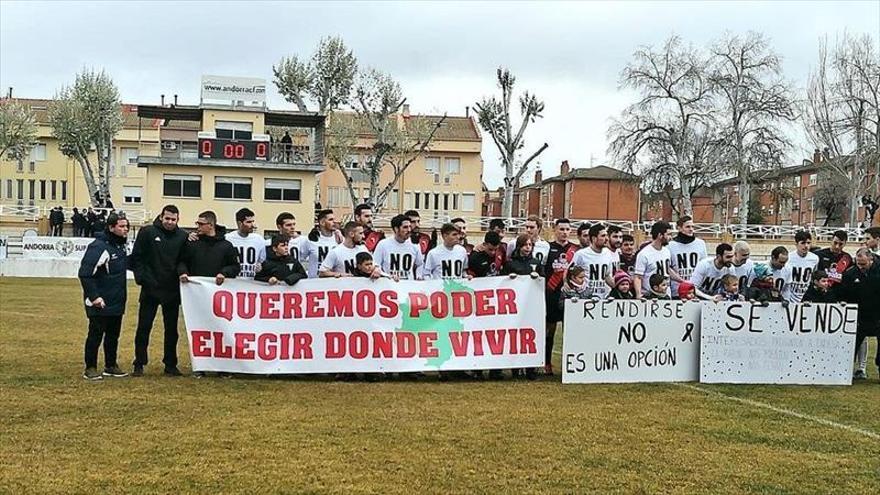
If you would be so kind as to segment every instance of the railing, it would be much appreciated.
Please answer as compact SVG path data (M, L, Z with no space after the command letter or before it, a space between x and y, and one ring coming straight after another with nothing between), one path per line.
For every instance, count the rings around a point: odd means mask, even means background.
M37 221L42 217L48 217L53 207L27 206L0 204L0 217L16 217L22 220L29 221ZM114 209L100 208L91 208L95 212L104 212L106 215L113 211L120 212L124 212L131 223L143 223L152 220L152 216L151 211L143 208L130 208L123 207ZM69 223L73 214L73 207L63 207L65 218L65 222Z
M164 140L160 143L140 142L138 156L156 158L183 159L199 159L199 150L197 141ZM274 163L314 163L314 158L308 146L293 145L276 142L269 144L267 160L256 160Z

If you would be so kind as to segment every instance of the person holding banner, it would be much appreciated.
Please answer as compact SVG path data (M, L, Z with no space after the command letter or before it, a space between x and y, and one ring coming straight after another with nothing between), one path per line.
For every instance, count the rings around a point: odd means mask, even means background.
M289 212L283 212L276 217L276 226L280 234L288 237L288 247L289 255L305 266L305 263L308 258L309 248L309 241L307 237L299 233L296 229L296 220L294 215ZM272 251L271 240L266 247L266 253L267 259Z
M393 217L390 222L394 235L390 238L383 239L376 245L373 255L375 264L385 273L403 280L419 280L423 278L423 273L424 260L418 245L414 244L411 239L411 222L408 216L400 214Z
M651 275L649 282L650 289L643 297L643 299L650 300L671 300L672 298L669 294L669 290L668 279L661 273L658 272Z
M284 234L277 234L272 237L270 245L272 252L262 265L261 269L256 275L254 280L267 283L274 285L282 281L290 286L294 285L300 280L307 278L307 274L299 261L290 253L289 240Z
M129 258L129 268L133 273L137 284L141 286L139 301L137 328L135 338L135 358L133 365L132 376L143 376L145 367L148 363L148 349L151 331L159 306L162 307L164 334L163 356L164 374L168 376L181 376L178 366L177 345L179 336L177 327L181 300L177 266L187 240L187 233L178 227L179 211L175 205L165 205L159 217L151 225L140 229L136 238L132 252Z
M517 237L514 243L514 249L511 255L502 268L501 274L510 276L511 279L515 278L519 275L530 275L533 279L543 275L543 267L537 258L533 256L534 245L533 244L532 235L528 233L524 233ZM523 369L511 369L511 378L517 378L522 374L529 380L533 380L537 379L537 372L532 368L527 368ZM496 379L501 377L501 370L490 370L489 375L490 379Z
M709 300L721 300L719 290L722 284L721 280L725 276L729 274L733 275L732 264L734 256L734 251L732 245L725 243L721 243L716 248L714 258L707 258L700 261L694 269L691 277L690 282L695 288L696 294L700 299Z
M468 254L466 250L460 243L459 239L460 231L455 225L448 223L442 225L440 231L442 243L428 252L424 267L424 277L428 279L450 279L473 278L466 272L468 265Z
M856 251L855 264L845 272L841 282L841 289L840 293L846 302L858 304L858 312L857 333L855 347L856 353L864 341L870 337L876 337L880 345L880 264L876 256L868 248L864 247ZM878 345L874 363L880 368L880 346Z
M352 276L356 269L356 257L358 253L368 251L363 244L363 226L353 221L349 221L344 226L342 231L344 238L344 242L331 249L322 263L318 271L319 278L332 277L339 278ZM378 266L374 270L375 278L381 275Z
M544 270L546 277L545 299L546 315L546 329L545 368L544 372L545 376L553 376L552 358L553 347L557 325L563 320L564 314L558 303L560 299L563 282L574 257L579 247L568 239L571 229L570 221L566 218L560 218L555 221L554 230L555 240L550 243L550 248L545 263Z
M527 218L523 224L523 233L529 236L534 246L533 251L533 255L542 265L549 251L549 243L540 237L543 221L537 215L532 215ZM506 254L507 259L512 258L516 242L507 243Z
M740 240L733 245L734 255L731 267L732 273L738 277L740 290L744 294L751 285L755 277L754 270L754 263L750 258L750 245L745 241Z
M205 211L200 213L196 222L197 228L197 240L186 242L178 266L179 279L181 283L188 283L191 276L213 277L217 285L222 285L226 278L235 278L239 274L240 268L237 249L224 237L223 232L218 232L216 214L212 211Z
M613 276L613 271L615 260L613 253L606 246L608 239L606 227L602 223L597 223L588 229L589 246L577 251L573 259L573 264L582 267L585 271L587 284L591 292L591 296L600 299L606 299L614 285Z
M101 380L103 376L114 377L124 377L128 375L118 367L117 356L118 342L127 299L127 253L126 244L129 227L128 220L123 216L111 213L107 221L107 231L96 235L95 240L89 244L83 256L78 274L83 290L85 311L89 321L88 332L84 348L85 371L82 378L93 381ZM103 374L97 370L98 350L103 341L105 364Z
M804 294L811 284L811 278L812 274L817 268L819 261L819 257L810 250L812 238L810 233L802 230L795 233L795 240L797 245L795 254L789 258L788 263L791 278L789 283L783 293L785 300L791 303L800 303Z
M235 215L237 230L226 234L226 239L238 250L240 267L238 278L253 279L255 275L266 258L265 240L259 235L255 233L255 213L248 208L242 208L237 211Z
M670 272L678 276L671 276L671 294L677 294L677 288L678 282L689 280L692 276L697 264L708 256L705 242L694 235L694 223L691 216L685 215L679 218L676 223L677 229L677 235L668 243L668 249L670 253Z
M684 281L675 271L670 269L671 259L671 254L667 246L670 241L669 231L671 227L668 223L661 221L653 224L651 228L651 235L652 241L642 249L638 253L634 270L634 279L636 293L640 298L651 290L652 286L649 280L653 274L660 274L665 279L670 276L678 282ZM667 283L667 295L669 295Z

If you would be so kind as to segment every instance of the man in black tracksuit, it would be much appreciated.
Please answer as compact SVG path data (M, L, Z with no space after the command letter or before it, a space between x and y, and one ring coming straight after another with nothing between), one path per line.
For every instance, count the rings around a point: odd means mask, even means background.
M877 337L880 341L880 257L875 255L867 248L862 247L857 251L854 265L844 272L839 293L846 302L858 304L858 312L857 333L855 349L858 350L864 340L869 337ZM880 346L878 346L877 353L875 357L875 364L880 368Z
M83 377L88 380L101 380L103 376L116 377L128 376L118 367L117 358L118 341L127 298L126 276L127 268L126 240L129 228L127 218L111 213L107 223L108 231L96 234L96 238L88 247L83 256L78 274L82 287L86 314L89 320L88 335L85 343L84 358L86 367ZM103 374L97 371L98 350L103 340L105 363Z
M163 355L164 373L169 376L180 376L177 354L178 332L177 326L180 302L179 277L177 270L181 254L188 235L178 227L179 211L175 205L166 205L152 225L142 228L138 233L129 261L129 268L134 274L136 282L140 287L138 322L135 339L135 357L132 376L142 376L148 361L148 350L150 335L158 308L161 304L164 327L164 351Z

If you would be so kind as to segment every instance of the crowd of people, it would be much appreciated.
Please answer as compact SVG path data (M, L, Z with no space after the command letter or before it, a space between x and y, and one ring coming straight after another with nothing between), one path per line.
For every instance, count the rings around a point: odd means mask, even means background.
M94 209L91 207L81 209L74 207L69 222L72 227L72 235L75 237L94 237L105 230L108 213L113 211L109 208ZM48 218L49 225L47 235L59 237L64 235L64 229L67 219L63 207L59 206L53 208L49 211Z
M470 244L465 220L457 217L429 234L421 229L419 212L411 210L390 219L391 235L373 228L371 205L356 206L353 220L339 225L332 209L318 210L312 230L302 235L293 214L284 211L275 218L277 233L267 241L256 232L255 213L244 207L235 214L236 229L228 233L211 210L200 213L192 233L179 227L180 211L173 205L166 205L152 224L139 230L130 256L124 248L130 224L122 214L110 213L105 228L88 247L79 272L89 326L85 347L85 379L128 376L117 361L118 339L126 301L126 270L132 271L140 292L132 376L144 375L151 331L158 309L162 308L165 337L163 353L164 374L180 377L177 354L180 286L194 276L210 277L219 285L234 277L272 284L294 285L306 278L344 277L387 278L397 280L452 279L499 276L542 278L545 284L546 340L543 374L553 375L551 359L556 330L563 318L566 299L666 299L797 303L804 302L843 302L859 304L856 379L866 378L867 337L880 335L880 227L867 228L864 244L852 256L845 251L848 240L846 231L835 232L829 248L813 249L811 235L803 230L795 235L795 249L790 253L784 245L773 249L769 263L755 263L750 257L750 245L744 241L719 244L709 257L705 241L695 236L692 218L685 216L677 220L675 237L670 223L656 221L650 229L650 240L637 248L635 238L613 225L580 223L576 228L565 218L553 221L553 242L542 239L543 220L534 216L527 218L516 238L504 240L507 227L502 219L493 219L482 239ZM439 373L440 379L485 378L483 371ZM512 378L537 379L539 369L511 370ZM104 372L98 370L97 359L103 341ZM503 379L502 370L489 370L488 379ZM357 377L342 373L336 378L349 381ZM880 366L880 348L874 361Z

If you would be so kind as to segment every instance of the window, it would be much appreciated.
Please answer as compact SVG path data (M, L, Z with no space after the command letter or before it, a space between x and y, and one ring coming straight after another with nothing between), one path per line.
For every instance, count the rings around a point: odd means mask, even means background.
M13 198L13 180L11 179L7 179L6 182L6 196L9 200Z
M399 194L397 189L392 189L389 194L386 203L388 208L398 208Z
M123 186L122 190L123 198L123 202L127 204L138 204L142 203L142 192L143 190L141 186Z
M23 200L24 198L24 180L22 179L16 179L17 193L17 199L19 200Z
M435 184L440 183L440 158L436 157L426 157L425 160L425 168L426 172L429 176L433 176L433 180Z
M268 201L270 200L279 201L295 201L297 202L301 200L301 181L298 179L265 179L264 199Z
M55 180L51 180L50 183L50 188L51 194L50 199L52 200L56 200L57 198L57 181Z
M181 175L164 175L163 180L163 196L172 197L182 197L201 198L201 176Z
M355 154L351 154L346 157L344 165L346 169L357 169L361 167L361 161L360 156Z
M39 198L42 200L46 200L46 180L40 180L40 194Z
M459 208L459 194L455 192L452 196L452 202L453 200L452 209L454 210L458 210Z
M431 209L431 193L425 192L423 196L423 201L424 203L423 207L426 209Z
M346 199L348 196L348 192L346 187L328 187L328 207L344 206L346 203Z
M817 183L817 174L810 174L809 177L809 185L811 186L815 186Z
M460 158L445 158L446 175L457 175L461 173L460 168Z
M461 196L461 209L464 211L475 211L475 194L471 193L463 193Z
M411 192L407 192L405 193L404 194L404 208L407 209L413 209L413 195Z
M215 186L214 195L215 199L251 199L252 193L252 179L244 177L218 177L215 177Z
M36 166L36 162L32 160L30 160L28 168L30 173L35 173Z
M449 199L449 193L444 193L443 196L443 210L448 212L450 204Z
M23 161L17 161L16 168L16 172L23 172L24 170L24 165Z
M249 122L219 121L215 121L215 132L218 139L251 140L253 132L253 124Z
M137 166L138 148L121 148L120 153L120 163L119 172L120 176L125 177L127 176L127 166L132 165Z
M810 198L809 201L809 211L813 211L814 209L814 198Z
M417 210L421 208L420 203L421 205L421 195L419 192L415 192L417 193L414 193L415 204L414 204L413 208Z
M792 203L792 211L798 211L800 208L800 200L795 199Z
M65 201L66 201L67 197L67 181L62 179L61 184L61 199Z
M36 188L35 179L30 179L29 182L29 198L32 202L35 198L35 190Z
M41 143L37 143L31 150L30 161L46 161L47 157L47 149L46 144Z

